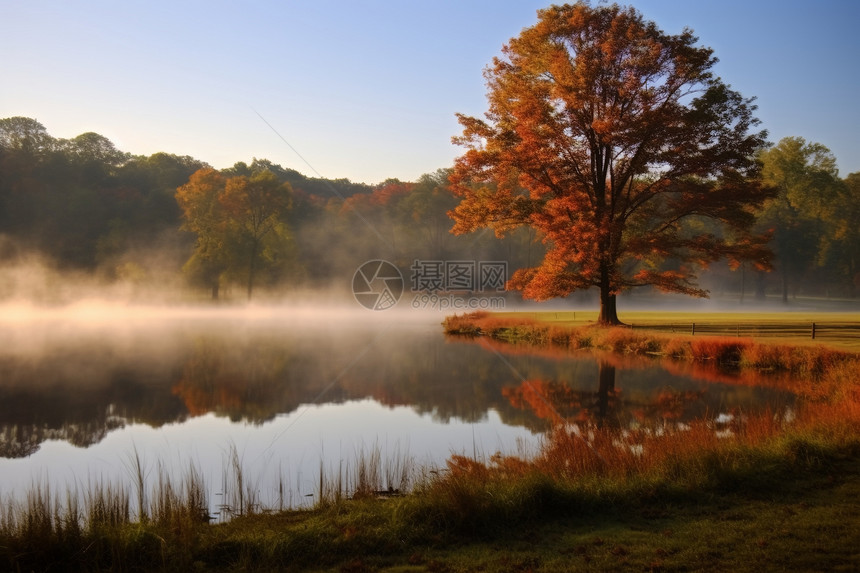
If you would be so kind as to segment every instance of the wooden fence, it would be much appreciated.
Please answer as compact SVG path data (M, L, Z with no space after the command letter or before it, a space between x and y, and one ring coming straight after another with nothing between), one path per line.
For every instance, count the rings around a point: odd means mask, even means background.
M630 328L655 330L694 335L713 335L747 337L807 337L813 339L840 338L860 338L860 323L833 322L791 323L786 322L770 323L709 323L702 323L631 324Z

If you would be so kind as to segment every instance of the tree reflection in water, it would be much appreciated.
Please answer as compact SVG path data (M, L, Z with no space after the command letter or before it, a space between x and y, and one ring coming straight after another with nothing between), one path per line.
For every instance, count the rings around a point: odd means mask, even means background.
M597 390L577 390L565 382L536 379L526 380L519 385L502 388L503 394L515 408L532 411L539 418L549 421L551 425L577 423L602 428L635 428L644 425L664 425L670 422L694 419L693 407L701 403L707 390L678 390L667 387L649 395L647 399L627 399L616 385L616 366L605 358L598 360Z
M45 440L61 440L86 448L118 429L141 423L154 428L210 413L238 422L261 426L309 404L333 404L370 399L389 408L404 406L440 425L454 420L482 424L493 411L507 427L524 427L537 434L558 423L588 423L598 427L625 429L683 422L710 415L731 414L730 408L757 408L764 404L791 404L790 396L736 376L665 368L658 363L614 355L576 354L477 340L443 338L436 324L398 325L381 335L377 324L301 326L282 320L203 320L159 323L122 330L112 326L69 330L53 324L5 333L0 350L0 457L32 456Z

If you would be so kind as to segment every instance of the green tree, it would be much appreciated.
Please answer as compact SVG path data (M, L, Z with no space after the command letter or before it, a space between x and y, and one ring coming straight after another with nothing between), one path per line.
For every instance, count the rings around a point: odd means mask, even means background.
M860 287L860 224L860 173L851 173L842 181L839 192L835 199L831 215L826 222L826 227L819 256L819 263L830 269L838 283L839 289L850 297L855 298Z
M99 134L92 132L87 132L69 140L61 143L74 158L84 164L95 164L106 167L115 167L120 165L130 158L129 154L119 151L109 139Z
M773 147L761 153L762 173L764 181L778 190L778 194L767 202L759 216L758 227L770 229L773 233L772 246L776 256L776 265L782 280L782 301L787 302L791 285L801 280L805 274L816 269L828 219L833 215L839 191L839 181L835 158L828 148L819 143L807 143L802 137L786 137Z
M457 205L457 198L450 189L449 181L450 169L441 169L433 173L422 175L411 190L400 202L399 209L401 213L400 218L414 245L421 248L422 257L430 259L445 259L450 255L453 247L449 230L451 221L446 214Z
M34 156L40 156L53 149L56 143L55 139L49 135L44 126L36 120L30 118L17 116L8 118L0 119L0 148L5 152L11 152L15 151L24 153Z
M486 71L489 107L484 119L458 115L464 134L453 139L467 150L457 159L451 182L462 200L452 213L457 234L488 227L500 235L523 225L538 230L548 249L541 265L517 270L509 284L529 298L542 300L597 286L600 293L600 323L617 324L616 295L635 286L653 285L664 291L707 296L695 282L698 269L725 256L735 265L746 259L767 268L769 257L762 240L750 234L754 211L771 193L756 180L755 152L764 145L766 133L752 131L758 123L753 103L715 77L712 70L716 60L711 49L696 46L697 39L689 29L676 36L665 34L634 9L614 5L592 7L584 0L573 5L553 6L538 12L538 22L508 43ZM712 219L723 228L722 234L684 234L683 221L697 218ZM666 261L675 261L674 268L665 268Z
M15 236L31 233L35 217L38 212L38 200L45 187L41 171L51 155L56 145L56 140L50 136L43 125L34 119L23 117L0 118L0 231Z

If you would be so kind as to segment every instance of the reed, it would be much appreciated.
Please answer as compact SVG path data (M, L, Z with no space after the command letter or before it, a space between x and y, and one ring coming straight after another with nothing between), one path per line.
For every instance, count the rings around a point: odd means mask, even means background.
M176 476L161 461L149 468L135 449L126 463L127 479L116 482L94 477L57 495L46 481L35 482L20 499L9 493L0 503L0 570L47 570L53 568L72 571L115 570L158 570L181 571L193 569L195 558L223 551L217 548L224 543L210 513L209 487L198 467L191 462ZM331 511L342 513L347 504L405 497L409 494L419 473L411 456L397 444L391 451L384 450L378 443L358 448L351 459L334 468L321 467L318 490L312 508L302 509L293 508L288 479L279 467L273 506L263 505L259 490L259 478L248 474L239 449L232 443L225 451L220 488L222 496L218 525L238 524L275 515L308 514ZM261 556L230 552L228 563L243 559L256 560ZM244 530L240 537L257 529Z
M319 473L319 483L317 493L318 507L332 507L350 499L354 500L398 497L409 493L418 479L418 472L413 458L396 443L392 452L385 453L378 442L368 446L363 445L355 451L351 461L341 461L336 468L327 468L321 463Z

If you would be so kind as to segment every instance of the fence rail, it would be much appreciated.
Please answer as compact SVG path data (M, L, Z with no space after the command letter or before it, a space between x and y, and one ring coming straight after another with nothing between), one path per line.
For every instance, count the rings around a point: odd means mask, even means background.
M663 331L694 335L716 335L746 337L807 337L812 339L827 338L860 338L860 323L809 322L803 323L709 323L677 323L655 324L630 324L631 328Z

